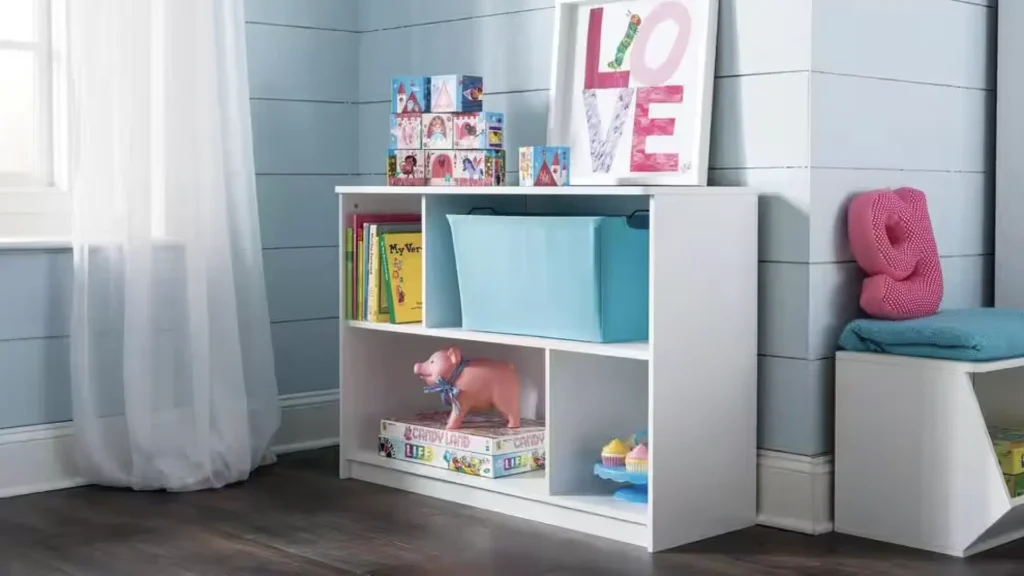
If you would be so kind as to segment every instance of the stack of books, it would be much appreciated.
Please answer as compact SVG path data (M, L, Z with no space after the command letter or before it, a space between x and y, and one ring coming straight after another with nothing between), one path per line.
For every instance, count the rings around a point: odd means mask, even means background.
M345 258L346 265L345 276L348 297L345 301L346 319L372 322L395 323L422 323L423 305L422 284L423 248L421 218L418 213L372 214L354 214L350 226L346 229Z

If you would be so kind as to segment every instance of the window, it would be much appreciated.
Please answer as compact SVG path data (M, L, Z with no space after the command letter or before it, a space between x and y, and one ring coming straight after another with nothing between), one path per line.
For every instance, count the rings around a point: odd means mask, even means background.
M64 0L0 0L0 240L15 239L65 237L70 233L70 197L67 184L67 74Z

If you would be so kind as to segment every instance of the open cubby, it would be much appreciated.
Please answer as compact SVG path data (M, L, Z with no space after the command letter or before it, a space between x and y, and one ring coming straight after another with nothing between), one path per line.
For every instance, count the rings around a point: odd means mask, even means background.
M983 362L965 362L868 353L838 352L836 360L835 531L964 558L1024 536L1024 497L1012 498L1008 491L988 431L988 426L1024 427L1024 359Z
M756 473L757 196L753 191L737 188L692 187L453 188L338 187L342 231L354 212L420 211L424 233L424 322L416 324L390 324L349 321L341 322L341 477L378 483L642 546L654 552L749 526L755 523ZM583 342L462 329L461 302L448 214L466 214L478 209L497 214L622 215L650 211L649 337L644 341L616 343ZM520 374L523 416L546 419L546 469L491 480L377 455L377 436L381 419L443 408L437 394L425 394L411 367L440 348L458 345L467 357L484 357L512 361ZM626 502L612 498L617 484L593 476L593 466L607 441L647 430L650 450L649 504ZM348 288L342 281L341 302L346 302Z

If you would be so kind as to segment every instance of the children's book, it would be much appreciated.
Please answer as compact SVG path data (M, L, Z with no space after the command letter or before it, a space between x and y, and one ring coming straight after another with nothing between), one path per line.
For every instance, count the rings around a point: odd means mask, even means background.
M385 296L389 321L394 324L422 322L423 310L422 285L423 256L422 231L397 231L380 234L378 247L381 263L381 274L383 281L382 291Z
M384 261L382 254L387 253L380 249L380 240L383 236L396 233L419 233L421 229L420 222L395 224L376 224L376 229L369 238L374 251L371 261L371 269L376 276L372 287L373 297L370 302L370 316L368 317L371 322L392 322L388 306L386 279L386 274L381 274Z
M390 230L399 231L417 231L421 228L419 223L394 224L378 224L372 223L366 225L365 240L367 257L366 261L365 306L365 320L372 322L387 322L389 317L387 310L387 302L384 291L381 273L381 263L378 236Z
M417 213L357 213L352 216L352 227L354 235L354 267L351 290L352 297L353 315L357 320L365 320L365 316L362 314L364 297L363 291L365 276L365 267L364 224L371 222L378 223L385 222L421 222L421 216Z
M345 244L344 248L345 264L344 277L346 294L345 305L345 317L348 321L353 319L353 305L354 301L351 292L354 286L352 276L353 272L354 244L354 235L352 227L347 227L345 233Z

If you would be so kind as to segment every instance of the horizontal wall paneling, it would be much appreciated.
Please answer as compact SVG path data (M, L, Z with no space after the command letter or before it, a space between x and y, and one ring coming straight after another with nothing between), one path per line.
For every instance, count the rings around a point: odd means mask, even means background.
M923 4L918 0L815 0L813 12L812 70L967 88L995 88L994 44L996 25L996 11L977 4L954 1L934 1ZM882 41L864 41L868 36Z
M357 13L361 6L359 0L245 0L245 17L247 22L335 30L357 31Z
M248 24L246 28L250 94L251 98L302 100L336 102L355 102L358 97L357 74L359 35L355 33L292 27Z

